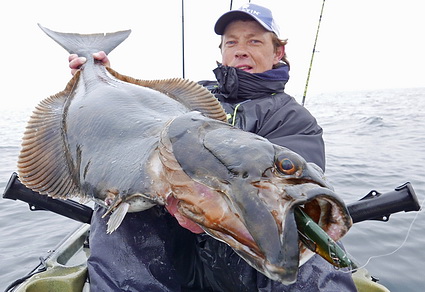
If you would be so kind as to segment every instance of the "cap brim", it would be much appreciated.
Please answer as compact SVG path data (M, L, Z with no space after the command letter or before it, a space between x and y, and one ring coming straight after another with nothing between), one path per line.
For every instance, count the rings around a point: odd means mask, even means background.
M264 24L260 20L256 18L251 14L243 11L237 10L233 11L230 11L222 15L217 21L214 28L215 33L219 35L223 35L226 27L229 23L233 21L238 19L238 17L243 17L244 19L247 15L248 16L262 25L266 30L270 31L270 29L264 26Z

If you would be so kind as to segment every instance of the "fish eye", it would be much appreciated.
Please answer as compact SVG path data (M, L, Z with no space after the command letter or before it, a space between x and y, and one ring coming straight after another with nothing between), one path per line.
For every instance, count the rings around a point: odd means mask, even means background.
M296 166L290 158L284 157L285 158L280 158L276 160L275 164L278 171L282 174L286 175L290 175L294 174L297 170L297 168Z

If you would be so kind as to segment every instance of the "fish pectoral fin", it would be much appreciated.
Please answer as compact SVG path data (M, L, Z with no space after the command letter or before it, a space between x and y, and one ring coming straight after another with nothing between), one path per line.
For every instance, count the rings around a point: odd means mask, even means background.
M115 210L110 216L110 217L107 223L107 233L109 234L116 230L119 227L128 211L130 204L125 202L122 202Z
M142 80L123 75L110 68L107 68L108 72L112 74L116 78L122 81L150 88L165 94L181 103L191 110L198 111L211 118L227 122L227 116L221 104L209 90L195 82L179 78L175 78L163 80Z
M110 207L107 207L107 211L102 215L102 218L104 218L108 215L111 214L122 202L122 198L121 200L120 196L116 196L116 195L110 192L108 193L108 197L105 201L105 205ZM111 200L113 201L110 201Z
M66 144L63 139L63 111L68 97L78 79L79 73L77 72L68 84L64 91L43 100L39 104L34 111L27 125L22 142L22 148L18 160L18 168L19 178L22 183L29 188L42 194L46 194L52 197L65 199L76 196L84 197L81 193L77 183L78 179L72 171L74 166L67 154Z

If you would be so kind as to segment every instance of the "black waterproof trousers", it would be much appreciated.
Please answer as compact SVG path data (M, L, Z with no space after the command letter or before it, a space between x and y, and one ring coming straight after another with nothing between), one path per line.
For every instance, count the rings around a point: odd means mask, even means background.
M93 216L90 236L91 254L89 261L89 274L91 291L147 291L152 292L183 291L294 291L313 292L317 291L332 292L343 292L357 291L349 273L338 270L318 256L315 256L300 268L297 283L287 286L269 279L251 267L238 256L229 246L212 238L206 234L196 235L181 227L174 218L160 207L155 207L145 211L136 213L128 213L125 219L119 228L111 234L106 233L106 219L101 218L104 212L103 208L97 207Z

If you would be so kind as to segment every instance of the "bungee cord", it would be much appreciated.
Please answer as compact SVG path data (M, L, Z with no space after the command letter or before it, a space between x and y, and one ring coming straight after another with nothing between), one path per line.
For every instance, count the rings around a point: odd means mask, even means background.
M356 264L357 266L350 269L346 269L342 270L342 272L347 273L351 273L363 268L364 268L369 264L371 260L384 257L390 256L394 254L400 250L406 243L409 237L414 224L417 220L419 214L423 212L425 204L425 198L420 205L420 209L415 215L411 223L410 224L403 241L402 241L400 245L390 252L374 256L370 256L363 265L360 266L357 262ZM353 259L353 256L352 258L350 254L350 258Z

